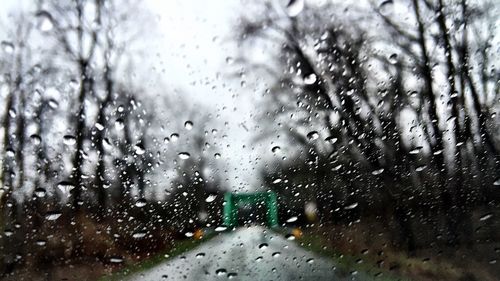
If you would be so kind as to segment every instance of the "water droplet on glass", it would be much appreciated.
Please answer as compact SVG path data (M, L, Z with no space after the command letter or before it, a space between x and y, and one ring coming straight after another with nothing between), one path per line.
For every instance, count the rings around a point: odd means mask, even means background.
M8 54L12 54L14 50L14 45L10 42L6 41L2 41L0 44L3 51Z
M262 258L264 257L260 256L256 258L255 261L258 262L262 261L264 259Z
M186 231L185 236L189 238L189 237L193 237L194 235L194 233L192 232L187 232Z
M220 159L221 158L221 154L219 153L215 153L214 156L215 159Z
M392 14L394 7L393 0L384 0L380 3L379 7L380 13L383 15L387 15L385 16Z
M312 131L308 133L307 136L308 140L313 141L311 140L315 140L319 138L319 133L316 131Z
M232 279L236 278L238 274L234 272L232 272L227 275L228 279Z
M41 198L45 197L46 194L46 190L43 188L37 188L34 190L34 194L38 197Z
M304 84L309 85L310 85L314 84L317 80L317 76L313 73L309 75L304 78Z
M98 123L96 123L95 126L99 131L101 131L105 128L104 127L102 124Z
M147 235L146 234L145 232L138 232L136 233L135 233L131 236L135 239L138 239L143 238Z
M184 127L188 130L191 130L193 127L193 123L191 121L187 121L184 123Z
M198 259L202 259L201 258L205 257L205 253L198 253L198 255L197 253L195 257Z
M210 194L205 200L205 202L210 203L214 201L216 199L217 195L215 194Z
M50 99L48 102L49 107L53 109L57 109L59 107L59 103L55 100L54 99Z
M418 172L425 170L427 166L425 165L421 165L419 166L418 166L414 169Z
M39 145L41 142L41 137L39 135L35 134L34 134L30 136L31 142L35 145Z
M394 53L390 55L388 59L388 61L392 64L396 64L398 61L398 55L395 53Z
M137 144L136 146L135 144L134 151L137 155L141 155L145 153L146 151L143 145L141 144Z
M344 209L349 210L356 208L358 205L358 204L356 201L355 203L345 206Z
M408 152L410 153L408 154L414 154L412 155L419 154L423 147L419 146L420 147L416 147Z
M289 223L297 221L298 218L295 216L293 216L289 218L286 222Z
M267 243L263 243L258 246L260 250L261 249L265 249L269 246L268 245Z
M275 146L270 150L274 153L276 153L280 152L281 148L279 146Z
M45 219L50 221L54 221L58 219L62 214L61 212L57 211L53 211L51 212L47 212L45 216Z
M178 155L179 158L184 160L190 158L190 154L186 152L180 152Z
M9 148L10 149L7 149L6 153L9 158L13 158L15 156L15 152L14 150Z
M278 257L282 254L279 252L274 252L272 255L272 257Z
M300 14L304 8L304 0L290 0L286 7L286 12L290 17L294 17Z
M272 183L275 184L280 183L282 180L279 178L275 179L274 179Z
M34 243L37 245L40 246L45 246L47 242L46 240L40 240L42 239L38 240Z
M40 31L45 32L47 32L53 29L53 22L51 14L46 11L41 11L36 14L37 22L37 27Z
M314 259L312 258L310 258L305 261L310 264L314 263Z
M226 274L227 272L227 270L223 268L219 268L221 269L217 269L215 273L217 274L215 275L221 276Z
M171 141L172 141L174 142L178 140L179 136L177 133L173 133L173 135L172 133L170 137Z
M146 199L142 198L140 199L139 199L135 202L135 206L141 208L147 205L147 203Z
M121 263L125 260L121 257L111 257L110 260L111 263Z
M500 186L500 178L497 178L493 183L493 185L498 186Z
M379 169L372 171L372 175L379 175L385 170L382 168L380 169Z
M288 234L284 237L288 240L294 240L297 238L292 234Z
M116 130L120 130L119 131L123 129L124 129L125 126L123 120L121 119L116 119L115 122L115 126Z
M72 183L64 181L57 183L57 188L64 194L67 196L69 196L70 191L76 187L72 184Z
M479 220L481 221L485 221L491 218L492 216L493 218L493 214L491 213L487 213L489 214L486 214L482 216L481 216Z
M215 228L216 233L217 232L221 232L226 230L228 228L225 226L219 226Z
M326 140L324 141L328 142L332 144L336 143L338 140L338 138L331 136L328 137L324 139Z
M76 144L76 137L72 135L67 135L63 136L63 143L68 146L72 146Z

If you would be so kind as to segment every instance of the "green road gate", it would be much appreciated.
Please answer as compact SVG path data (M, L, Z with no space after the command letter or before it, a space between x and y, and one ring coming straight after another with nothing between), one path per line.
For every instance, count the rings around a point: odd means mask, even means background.
M235 193L227 192L224 197L225 201L224 210L224 225L229 228L237 226L238 216L238 206L241 204L250 204L255 205L261 203L265 204L266 208L266 222L269 227L278 227L278 214L277 197L275 192L265 192L243 193Z

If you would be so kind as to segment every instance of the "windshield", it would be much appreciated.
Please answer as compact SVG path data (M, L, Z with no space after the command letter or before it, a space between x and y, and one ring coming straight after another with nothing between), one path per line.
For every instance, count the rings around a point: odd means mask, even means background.
M498 280L500 248L500 51L500 2L493 0L262 0L167 1L153 0L3 0L0 15L0 280L486 280Z

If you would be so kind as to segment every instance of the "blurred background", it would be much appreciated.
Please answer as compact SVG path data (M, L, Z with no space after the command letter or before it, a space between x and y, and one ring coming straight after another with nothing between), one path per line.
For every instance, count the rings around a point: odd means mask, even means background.
M193 241L223 229L224 192L277 192L280 230L295 236L300 246L320 254L344 259L353 270L372 268L404 280L496 280L500 274L497 258L500 254L500 102L500 2L493 0L362 0L358 1L316 0L222 1L59 0L17 1L3 1L0 16L0 271L3 280L93 280L133 266L139 267L152 257L172 255L176 249L194 247ZM265 224L263 206L241 206L239 225Z

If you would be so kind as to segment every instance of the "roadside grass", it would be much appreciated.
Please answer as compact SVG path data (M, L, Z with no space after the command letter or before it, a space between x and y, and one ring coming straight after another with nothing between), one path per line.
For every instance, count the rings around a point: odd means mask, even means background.
M294 241L298 246L323 257L330 259L336 263L336 267L335 272L340 275L345 277L358 274L362 274L372 276L373 280L388 281L412 281L412 279L399 277L394 273L384 268L379 268L372 264L366 261L366 257L362 255L358 255L344 254L333 248L328 246L330 244L325 237L317 233L308 231L303 231L301 237L296 238ZM281 235L290 235L289 229L282 229L274 229L272 230Z
M117 271L110 274L105 275L98 279L98 281L116 281L121 280L136 273L150 269L162 263L191 250L195 248L201 244L206 242L210 240L218 235L218 233L213 232L205 234L202 239L186 239L173 242L173 247L144 260L138 261L127 265L123 268Z

